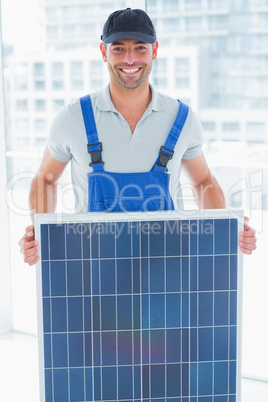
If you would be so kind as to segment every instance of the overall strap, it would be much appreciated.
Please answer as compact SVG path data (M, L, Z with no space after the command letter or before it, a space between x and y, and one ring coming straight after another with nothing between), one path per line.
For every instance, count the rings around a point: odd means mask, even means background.
M172 159L174 153L174 149L181 133L188 115L189 109L187 105L180 101L179 110L173 125L164 145L165 146L161 146L157 159L151 171L167 172L167 168L166 166L169 160Z
M103 167L104 161L103 163L101 155L102 149L102 144L99 140L96 126L95 121L90 95L86 95L82 97L81 96L80 101L85 128L88 142L87 147L88 151L91 156L91 163L88 165L93 167L93 171L104 171Z

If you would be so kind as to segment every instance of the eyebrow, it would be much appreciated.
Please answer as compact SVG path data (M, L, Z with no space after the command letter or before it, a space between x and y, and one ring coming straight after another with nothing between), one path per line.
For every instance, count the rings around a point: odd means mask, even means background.
M120 46L118 45L122 46L126 44L122 42L120 42L114 41L116 42L112 42L111 45L112 46ZM137 41L133 43L137 44L146 44L146 42L140 41Z

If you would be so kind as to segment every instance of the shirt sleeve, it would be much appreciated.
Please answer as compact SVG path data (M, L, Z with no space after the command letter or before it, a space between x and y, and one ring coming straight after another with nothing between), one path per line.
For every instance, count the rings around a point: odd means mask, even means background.
M72 138L70 130L69 117L68 108L69 107L65 106L57 113L51 125L48 140L48 147L51 154L56 160L63 162L68 162L72 158L71 149L71 138Z
M191 123L189 133L189 143L188 147L186 151L183 155L182 159L192 159L200 155L202 150L203 140L203 132L202 128L201 123L196 113L191 109L190 108L191 118Z

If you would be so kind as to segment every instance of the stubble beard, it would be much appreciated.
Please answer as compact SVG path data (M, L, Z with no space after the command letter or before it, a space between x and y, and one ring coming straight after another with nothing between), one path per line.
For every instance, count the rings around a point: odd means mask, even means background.
M108 63L108 70L111 78L120 86L127 89L133 89L133 90L141 86L148 78L151 72L152 68L152 61L150 65L143 64L138 66L132 65L125 66L119 65L115 65L113 69L110 63ZM142 67L143 70L141 75L136 79L131 80L131 78L135 78L133 77L129 77L129 80L125 80L120 73L119 69L125 68L123 67L133 68L138 67Z

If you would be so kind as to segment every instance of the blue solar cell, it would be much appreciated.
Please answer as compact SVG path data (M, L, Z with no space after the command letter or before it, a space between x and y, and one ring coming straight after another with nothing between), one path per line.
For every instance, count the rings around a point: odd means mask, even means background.
M43 329L44 333L48 333L51 332L51 308L50 299L43 299Z
M54 398L52 399L59 401L63 401L68 400L69 390L69 385L68 370L66 369L60 369L56 370L53 370L53 384Z
M149 288L151 293L163 293L164 291L165 279L165 272L164 274L165 266L165 262L163 258L150 258L149 261L150 282L150 288Z
M130 331L119 331L118 334L118 361L119 365L131 365L132 363L132 340L133 342L132 336L132 332Z
M167 362L171 363L180 362L181 360L181 329L167 329L166 332L166 358Z
M53 260L58 260L65 259L65 227L64 225L60 225L52 224L53 225L49 225L49 236L50 240L49 243L50 259Z
M228 355L229 347L228 349L229 343L229 338L228 334L229 328L227 327L215 327L214 330L214 360L228 360Z
M212 393L213 379L212 380L213 374L213 367L211 362L200 362L202 363L198 363L198 393L200 396L205 395L211 395Z
M175 218L126 222L90 222L91 216L83 222L57 225L52 223L40 225L41 246L40 295L42 299L42 338L44 370L44 402L80 401L147 402L198 402L236 402L237 347L238 319L237 311L238 295L237 219L224 218L214 219L199 218L182 220Z
M198 322L199 326L212 326L213 324L213 293L211 292L200 292L198 295L198 306L199 315Z
M132 379L133 379L132 367L119 367L118 370L118 398L121 400L128 399L132 400L133 392L133 383Z
M50 368L52 367L51 352L51 346L52 348L51 341L51 334L44 334L44 367L46 368Z
M67 315L68 319L68 332L84 331L83 330L83 301L82 297L70 297L72 298L68 298L68 311Z
M53 334L52 337L52 355L53 367L56 368L61 368L68 367L68 357L67 338L67 334Z
M222 362L215 362L214 365L214 391L216 395L223 394L228 394L228 363L229 362L226 361Z
M214 222L214 226L215 234L214 238L215 246L215 254L229 254L229 244L230 240L229 233L229 222L231 222L227 219L216 219Z
M155 256L164 255L164 223L163 221L161 222L155 221L150 223L150 227L149 232L150 233L149 238L149 255L151 256Z
M67 258L68 260L73 259L77 259L81 258L81 224L74 224L72 227L68 226L68 230L66 230L66 248Z
M190 240L189 238L190 244L190 254L193 255L197 255L197 241L198 225L198 221L196 220L191 220L190 223Z
M165 330L153 330L151 331L150 332L150 362L154 364L157 363L165 363Z
M82 261L68 261L67 264L67 290L68 296L78 296L82 294Z
M215 292L214 297L214 322L215 326L222 325L228 325L229 313L229 294L226 290L221 292Z
M108 330L115 330L116 328L116 298L113 296L105 296L101 297L101 313L100 311L101 319L101 329L105 331Z
M84 370L82 369L71 369L69 373L70 393L70 400L74 402L77 401L83 401L84 399L84 381L85 383Z
M213 357L213 328L209 327L210 328L199 328L198 331L198 360L201 361L212 361Z
M167 259L166 260L166 292L180 292L181 288L181 277L180 258L178 257L171 257Z
M83 333L69 333L68 338L68 345L69 359L69 363L70 367L83 367L84 365L84 344Z
M49 226L44 224L43 224L41 225L40 226L40 238L42 246L41 251L41 259L42 261L47 260L49 260L49 245L48 230Z
M205 220L201 220L199 221L198 234L198 244L199 248L198 249L199 255L212 255L213 253L213 235L214 229L213 224L213 220L209 220L203 221Z
M67 332L67 308L66 306L67 302L66 298L60 297L58 298L51 298L52 308L51 314L52 316L52 331L55 332Z
M198 290L201 291L206 291L213 290L213 257L209 256L199 257L199 262L198 279L199 277L198 286Z
M214 259L214 289L217 290L222 290L229 289L229 256L215 256Z
M51 267L50 271L51 279L51 296L65 296L66 294L66 275L65 262L63 261L53 261L50 263Z
M50 296L50 276L49 278L50 272L49 263L43 261L42 264L42 295L43 297L47 297Z
M118 330L121 330L132 329L132 300L131 296L127 295L121 295L117 297L117 326Z
M131 264L131 260L129 259L119 259L117 262L117 294L131 294L132 290L132 279Z

